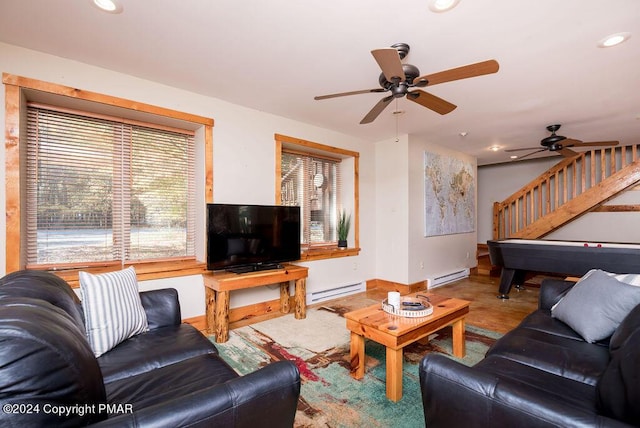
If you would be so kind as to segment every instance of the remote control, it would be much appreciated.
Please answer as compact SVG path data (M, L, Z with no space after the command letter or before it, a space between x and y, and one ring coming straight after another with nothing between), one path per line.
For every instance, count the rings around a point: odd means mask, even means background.
M407 302L402 302L402 305L405 306L424 306L419 302L415 302L405 301Z

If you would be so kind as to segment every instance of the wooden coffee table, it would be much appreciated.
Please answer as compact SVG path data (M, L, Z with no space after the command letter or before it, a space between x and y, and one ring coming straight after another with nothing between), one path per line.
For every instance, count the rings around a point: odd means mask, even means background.
M465 356L465 318L469 311L470 302L454 298L439 296L432 293L418 292L402 297L414 297L418 295L428 296L433 307L433 312L430 316L415 318L408 318L390 314L382 310L381 303L353 311L345 314L347 328L351 331L350 355L351 361L351 376L358 380L364 376L365 368L365 338L380 343L386 347L386 397L393 401L399 401L402 397L402 382L403 348L412 343L425 338L429 335L447 326L453 326L453 355L460 358Z

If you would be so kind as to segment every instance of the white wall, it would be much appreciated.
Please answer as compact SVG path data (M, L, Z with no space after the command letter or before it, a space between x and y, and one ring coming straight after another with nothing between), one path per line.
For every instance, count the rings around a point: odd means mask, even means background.
M409 278L407 268L407 262L409 255L408 241L409 237L409 186L408 165L409 161L408 142L408 136L405 135L395 139L375 143L377 169L376 180L376 220L376 237L377 241L376 266L377 278L409 285Z
M395 140L376 142L377 175L376 181L377 253L377 278L407 284L412 284L430 278L462 269L475 266L476 232L432 237L424 237L424 152L428 151L458 158L476 165L475 158L413 137L404 135Z
M308 290L312 291L375 278L375 154L373 144L350 136L246 108L223 101L116 72L10 45L0 43L0 71L128 99L215 119L213 134L214 148L214 200L220 202L270 204L275 202L275 153L274 132L360 152L359 170L360 184L360 243L363 250L359 256L306 263L310 268L310 276L307 283ZM204 314L204 290L201 277L196 276L149 281L140 284L141 290L170 287L178 289L184 319ZM260 287L232 293L230 305L234 307L279 298L279 287ZM6 273L6 250L4 244L0 249L0 273ZM5 182L4 153L2 149L0 181ZM5 206L5 190L3 185L0 194L0 206ZM5 234L6 222L4 216L0 220L0 230ZM0 123L4 123L4 107L0 111ZM0 99L4 99L4 84L0 88Z
M493 203L502 201L558 162L561 158L557 156L552 156L547 158L525 161L483 166L478 167L478 242L483 243L492 238L492 209ZM547 235L542 239L552 239L578 241L634 243L640 242L640 214L636 212L596 213L587 213L556 231ZM636 187L625 192L608 201L606 205L626 204L633 205L640 205L640 189Z
M425 227L424 151L460 159L467 163L471 163L475 171L477 163L474 157L447 148L430 142L411 137L409 147L409 250L408 269L409 283L414 283L426 279L450 273L461 269L474 267L476 263L477 233L473 232L429 237L424 237ZM477 208L477 189L476 191L476 212Z
M544 239L571 240L576 241L599 242L640 243L640 212L592 212L584 215L570 223L544 237ZM605 205L615 205L619 204L640 205L640 188L635 190L629 190L608 201Z

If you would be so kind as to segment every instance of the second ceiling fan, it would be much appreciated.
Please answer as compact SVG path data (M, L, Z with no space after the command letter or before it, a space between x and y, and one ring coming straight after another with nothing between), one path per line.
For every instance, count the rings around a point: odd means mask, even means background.
M579 154L569 148L572 147L576 148L583 147L615 146L620 143L617 141L585 142L555 134L560 128L561 124L556 124L545 127L552 134L540 141L540 148L536 147L523 148L519 149L511 149L505 150L505 152L528 151L533 151L516 159L520 160L524 158L544 151L557 152L566 157L571 157Z
M376 49L371 51L382 72L379 78L380 88L345 92L313 97L317 100L368 93L377 93L390 92L390 95L383 98L366 114L359 124L365 124L373 122L379 115L391 102L395 98L404 97L442 115L449 113L458 106L418 88L494 73L498 72L499 66L497 61L489 60L422 76L416 66L409 64L404 64L400 61L407 55L410 49L409 45L405 43L398 43L389 48Z

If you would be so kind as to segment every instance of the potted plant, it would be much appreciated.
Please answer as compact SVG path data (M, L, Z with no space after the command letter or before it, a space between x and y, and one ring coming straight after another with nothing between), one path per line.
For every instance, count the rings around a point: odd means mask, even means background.
M343 211L339 213L338 220L337 230L338 238L338 248L347 248L347 240L349 232L350 227L351 215L348 215Z

